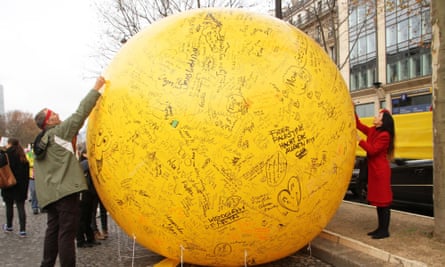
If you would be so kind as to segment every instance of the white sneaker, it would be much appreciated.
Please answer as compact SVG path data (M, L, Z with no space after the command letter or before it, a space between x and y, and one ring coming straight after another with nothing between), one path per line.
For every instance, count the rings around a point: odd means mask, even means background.
M2 228L5 233L10 232L14 231L13 230L13 228L11 227L7 227L7 224L3 224Z

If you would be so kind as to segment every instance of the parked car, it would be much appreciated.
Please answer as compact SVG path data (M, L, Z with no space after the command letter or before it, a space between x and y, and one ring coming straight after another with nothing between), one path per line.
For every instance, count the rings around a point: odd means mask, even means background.
M352 193L359 201L364 202L366 201L367 191L367 170L368 172L367 162L365 157L356 157L355 162L355 163L352 175L349 185L349 189Z
M433 160L418 160L398 159L391 163L391 170L392 172L391 181L393 193L393 206L403 206L430 211L433 212ZM367 165L366 158L362 157L357 157L349 187L349 189L359 201L366 202L367 188Z

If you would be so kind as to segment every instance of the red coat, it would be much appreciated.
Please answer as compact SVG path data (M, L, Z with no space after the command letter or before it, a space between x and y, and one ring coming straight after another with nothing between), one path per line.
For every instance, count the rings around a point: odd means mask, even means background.
M378 131L375 126L373 127L369 127L361 123L358 117L356 115L356 121L357 129L364 133L367 137L367 141L361 140L358 145L363 148L367 152L368 172L368 191L367 198L371 205L382 207L390 206L393 196L391 186L391 172L390 163L387 157L387 153L390 142L390 134L386 131Z

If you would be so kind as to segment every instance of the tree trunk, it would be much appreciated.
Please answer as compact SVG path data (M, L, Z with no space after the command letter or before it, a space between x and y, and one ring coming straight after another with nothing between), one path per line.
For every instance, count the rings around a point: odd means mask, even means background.
M433 35L432 54L432 66L433 110L433 120L434 160L434 215L435 219L434 236L439 240L445 242L445 153L445 67L445 42L444 38L445 20L445 1L441 0L432 0L431 11L432 9L432 31Z

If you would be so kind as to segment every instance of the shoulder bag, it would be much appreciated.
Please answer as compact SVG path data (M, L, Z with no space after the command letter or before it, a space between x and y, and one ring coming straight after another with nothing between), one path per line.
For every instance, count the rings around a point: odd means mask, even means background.
M16 179L9 165L9 161L8 156L5 152L4 154L6 160L6 164L0 167L0 188L4 189L5 188L11 187L17 184Z

